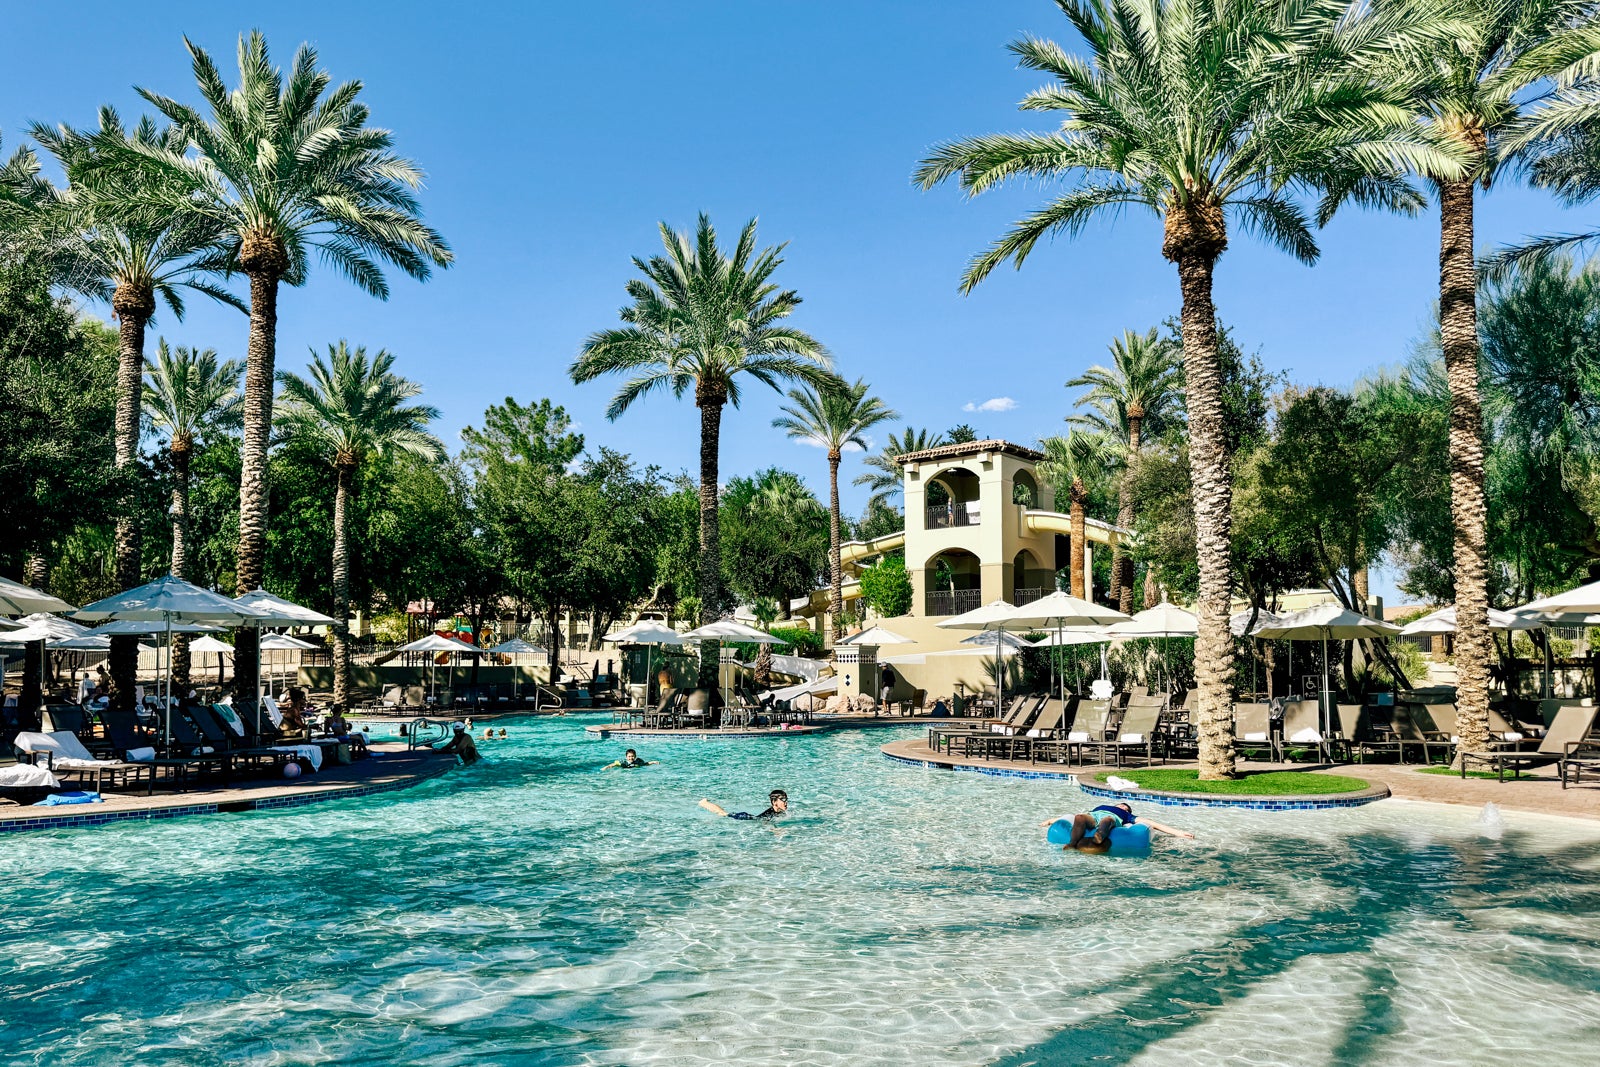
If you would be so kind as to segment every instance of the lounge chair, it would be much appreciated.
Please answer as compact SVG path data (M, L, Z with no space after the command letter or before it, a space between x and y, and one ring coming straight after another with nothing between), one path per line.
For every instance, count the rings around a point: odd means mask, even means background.
M1331 758L1331 740L1321 721L1321 710L1319 700L1293 702L1286 705L1281 728L1280 751L1292 747L1314 746L1320 759L1326 761Z
M1500 750L1460 752L1461 773L1464 778L1471 764L1492 766L1503 783L1507 768L1511 769L1514 777L1519 777L1524 769L1555 765L1566 787L1569 760L1584 765L1592 765L1594 757L1576 754L1600 747L1600 740L1591 737L1599 707L1568 704L1560 708L1538 748L1532 752Z
M1404 762L1404 752L1408 748L1421 752L1421 763L1434 763L1436 752L1442 757L1438 762L1448 762L1455 748L1451 735L1436 724L1427 705L1399 701L1394 707L1391 723L1395 739L1399 741ZM1448 722L1454 727L1453 710Z
M1246 753L1266 751L1268 759L1275 761L1281 759L1272 728L1270 706L1264 703L1236 703L1233 708L1235 746L1241 757L1246 758Z
M1130 707L1123 718L1115 740L1086 743L1083 747L1086 760L1093 753L1096 760L1103 764L1113 763L1120 768L1126 760L1140 753L1146 764L1155 762L1155 733L1161 710L1158 704L1145 703Z
M648 727L661 727L670 725L675 709L680 697L680 689L670 687L662 691L658 704L654 709L646 712L641 718L641 725Z
M1112 713L1110 699L1087 699L1078 699L1076 713L1067 719L1070 724L1065 731L1065 755L1068 762L1083 761L1085 746L1105 742L1107 721Z
M61 730L45 733L20 733L12 742L17 751L30 757L28 761L37 764L40 755L46 756L46 768L57 775L71 775L85 781L92 776L96 793L101 791L105 780L109 777L113 786L142 776L153 778L153 771L148 764L114 759L108 760L95 758L72 731Z
M685 700L682 716L684 726L688 728L709 728L712 699L711 691L707 689L695 689L689 693Z

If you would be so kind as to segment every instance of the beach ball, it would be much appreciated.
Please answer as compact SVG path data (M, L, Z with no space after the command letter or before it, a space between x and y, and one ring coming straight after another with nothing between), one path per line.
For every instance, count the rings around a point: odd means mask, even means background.
M291 779L299 777L302 773L302 767L296 762L291 762L284 765L283 772L283 776L287 779Z

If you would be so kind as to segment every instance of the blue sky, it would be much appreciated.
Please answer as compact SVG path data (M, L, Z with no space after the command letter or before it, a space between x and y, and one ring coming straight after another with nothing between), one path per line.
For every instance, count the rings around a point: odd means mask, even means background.
M72 5L18 5L7 13L7 56L0 68L0 128L9 152L30 120L88 125L102 102L137 115L136 83L191 101L196 96L181 38L186 33L231 69L237 34L258 25L284 64L301 41L313 42L334 79L361 78L375 123L395 130L400 150L427 170L426 215L453 243L459 264L423 285L395 277L390 301L376 302L327 272L280 299L279 367L299 368L309 347L340 339L393 350L403 373L424 383L448 442L500 397L551 397L568 408L589 438L675 470L695 467L697 421L690 402L652 397L615 424L603 419L610 386L572 386L565 370L586 333L615 323L632 255L654 252L658 220L686 229L703 209L729 234L757 214L765 243L790 242L780 280L806 299L794 320L830 345L842 374L865 377L911 424L942 429L967 420L982 434L1028 442L1057 430L1071 398L1062 383L1102 356L1111 337L1176 313L1178 288L1153 220L1135 215L1039 249L1020 274L1005 267L968 298L955 291L963 263L1044 192L1022 187L968 202L953 188L920 193L909 176L931 143L967 134L1044 127L1048 121L1014 109L1039 76L1017 70L1004 46L1024 32L1076 43L1048 0L935 0L780 4L704 0L499 4L281 2L239 14L218 3L113 4L84 0ZM1217 309L1243 343L1298 382L1342 384L1404 357L1428 319L1436 285L1437 221L1349 212L1322 233L1323 262L1311 269L1237 234L1217 273ZM770 429L779 398L754 390L724 424L724 476L782 463L825 489L823 457ZM1545 196L1507 185L1480 202L1481 244L1579 225ZM155 333L242 357L246 331L242 315L192 302L188 321L158 320ZM999 397L1015 402L1009 411L964 411Z

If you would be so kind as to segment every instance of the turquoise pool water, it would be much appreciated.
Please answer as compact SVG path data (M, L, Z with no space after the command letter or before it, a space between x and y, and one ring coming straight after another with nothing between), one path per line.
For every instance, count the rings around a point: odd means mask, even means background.
M1038 822L1085 803L1067 782L1005 780L895 766L876 753L898 730L737 742L670 741L638 746L662 767L598 772L624 745L584 738L584 717L508 723L513 739L484 745L485 762L402 793L301 809L9 837L0 889L0 1062L23 1064L846 1065L1007 1064L1437 1064L1589 1062L1600 1036L1600 829L1510 814L1499 834L1470 811L1388 802L1350 811L1280 814L1171 809L1154 816L1199 832L1197 842L1162 843L1150 861L1066 855L1043 846ZM758 811L771 785L789 789L796 814L777 830L711 818L694 806L700 796Z

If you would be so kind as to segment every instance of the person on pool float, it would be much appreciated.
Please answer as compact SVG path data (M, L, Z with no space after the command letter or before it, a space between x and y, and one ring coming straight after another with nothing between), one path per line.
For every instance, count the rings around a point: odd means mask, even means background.
M480 758L476 745L465 723L459 721L452 723L453 737L436 750L457 754L463 764L468 765L477 762Z
M719 817L725 817L741 821L756 820L774 820L786 814L788 806L788 795L783 789L773 789L769 795L769 808L757 815L742 811L730 813L709 799L699 800L699 806Z
M635 750L630 748L625 753L622 759L613 762L607 765L602 769L631 769L649 766L657 765L658 761L646 761L641 759Z
M1062 848L1099 853L1109 850L1111 831L1117 826L1145 825L1155 832L1181 838L1194 839L1194 834L1158 823L1147 818L1135 816L1129 804L1119 803L1099 805L1089 812L1076 814L1071 817L1072 826L1071 839ZM1048 827L1060 820L1051 819L1040 825Z

